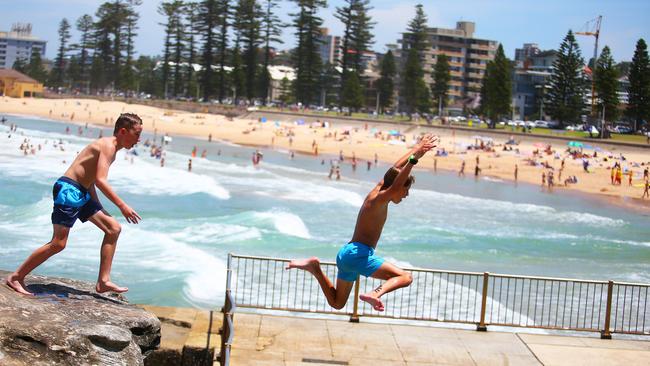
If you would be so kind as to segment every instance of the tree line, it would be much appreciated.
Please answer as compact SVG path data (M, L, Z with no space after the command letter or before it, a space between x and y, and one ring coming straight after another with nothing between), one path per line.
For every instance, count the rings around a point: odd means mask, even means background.
M119 91L134 93L142 92L163 98L185 98L234 102L269 101L272 80L268 66L280 61L274 45L281 44L282 32L291 27L297 41L286 60L296 72L293 80L281 80L279 100L285 103L335 105L353 110L378 107L379 113L397 109L408 114L441 113L448 104L451 76L448 56L438 54L427 86L424 63L425 51L430 48L426 13L421 3L415 6L415 16L409 21L398 59L391 50L381 57L378 79L371 82L366 74L363 56L372 50L374 23L370 15L370 0L347 0L335 10L334 16L343 26L340 57L334 64L322 63L319 50L322 40L320 12L328 6L325 0L292 0L291 24L284 24L277 15L278 0L166 0L159 4L158 11L162 16L163 37L160 56L136 56L134 41L137 36L140 0L113 0L101 3L94 15L84 14L74 24L80 36L76 43L71 42L71 25L66 18L59 23L57 54L50 73L45 72L38 52L33 52L30 60L17 60L13 67L52 87L63 87L84 92ZM558 50L552 73L541 98L549 115L564 124L578 123L587 111L585 101L588 79L581 52L570 30ZM493 60L488 62L480 89L480 107L474 111L491 121L491 127L511 113L513 62L505 56L503 47L499 44ZM627 116L638 124L650 118L650 76L646 43L640 39L627 75L629 80ZM590 71L595 82L599 111L604 111L605 120L613 121L619 118L618 79L621 75L613 60L609 47L605 46ZM377 95L368 97L368 88L373 88Z

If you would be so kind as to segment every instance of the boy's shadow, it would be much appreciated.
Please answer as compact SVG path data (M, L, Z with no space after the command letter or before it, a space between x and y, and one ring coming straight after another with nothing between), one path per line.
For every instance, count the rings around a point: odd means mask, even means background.
M29 284L26 286L28 291L32 292L37 298L44 297L55 297L58 299L75 299L79 300L84 299L94 299L102 301L108 301L117 304L125 304L126 302L123 296L113 293L109 293L106 295L87 290L82 290L64 285L55 283L38 283L34 284Z

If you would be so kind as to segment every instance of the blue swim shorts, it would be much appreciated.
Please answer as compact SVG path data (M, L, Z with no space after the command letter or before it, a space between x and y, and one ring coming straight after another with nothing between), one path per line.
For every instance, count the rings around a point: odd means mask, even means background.
M52 223L68 227L72 227L78 218L85 223L90 217L103 208L101 204L93 199L87 189L77 182L67 177L61 176L55 183L53 187L53 195L54 205L51 217Z
M337 255L336 262L338 270L337 278L350 282L355 282L359 274L369 277L378 270L380 266L384 263L384 259L374 255L374 249L367 245L357 242L350 242L341 248Z

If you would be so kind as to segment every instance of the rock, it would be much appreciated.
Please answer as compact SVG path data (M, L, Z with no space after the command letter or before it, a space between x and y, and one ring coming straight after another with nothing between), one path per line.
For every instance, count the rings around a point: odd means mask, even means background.
M29 291L35 293L35 297L20 295L7 286L4 280L10 272L0 271L2 282L0 286L0 365L143 365L146 357L159 346L161 334L161 324L156 316L136 306L129 304L121 294L97 294L94 290L94 284L69 279L39 276L27 276L26 283Z

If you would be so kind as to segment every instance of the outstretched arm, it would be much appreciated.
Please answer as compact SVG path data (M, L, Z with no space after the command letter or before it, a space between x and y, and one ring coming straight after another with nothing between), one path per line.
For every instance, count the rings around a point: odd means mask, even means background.
M417 159L421 158L424 154L436 146L439 139L438 137L431 134L427 134L422 138L418 144L417 144L398 160L394 165L395 168L400 169L406 165L408 159L411 155L415 155L416 160Z
M410 155L413 155L417 159L421 158L427 152L436 146L439 137L428 134L423 137L423 138L417 145L395 163L394 167L400 171L390 187L381 193L380 195L386 199L390 198L395 190L404 185L410 174L413 166L413 164L408 163ZM383 181L378 184L383 186Z
M118 207L128 222L137 224L141 218L136 211L129 207L117 194L108 183L107 178L110 165L108 154L104 151L104 147L100 147L96 176L95 185L106 197Z

